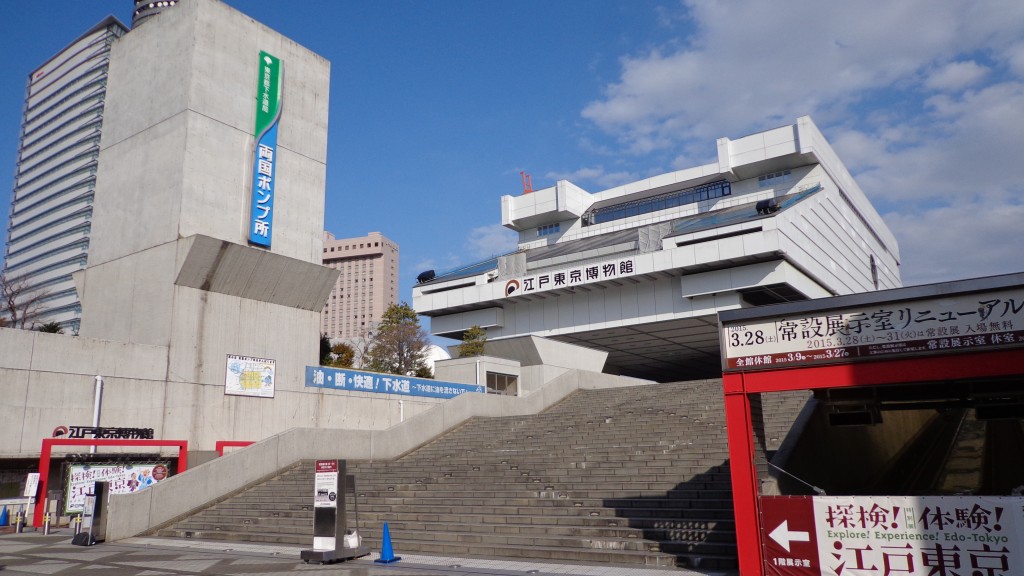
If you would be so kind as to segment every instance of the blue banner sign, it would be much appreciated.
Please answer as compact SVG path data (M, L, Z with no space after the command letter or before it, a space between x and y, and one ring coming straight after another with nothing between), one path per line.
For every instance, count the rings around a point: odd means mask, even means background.
M468 392L485 393L485 386L455 383L426 379L368 372L348 369L338 369L319 366L307 366L305 386L348 391L366 392L449 399Z
M277 129L281 111L281 61L267 53L260 51L260 72L259 76L255 131L256 144L254 161L250 220L249 229L249 243L266 248L271 246L273 226L273 205L275 190L277 143Z

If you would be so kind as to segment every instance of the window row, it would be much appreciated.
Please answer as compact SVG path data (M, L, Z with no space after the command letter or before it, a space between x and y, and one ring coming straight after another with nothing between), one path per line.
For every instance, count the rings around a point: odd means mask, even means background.
M584 214L582 225L588 226L627 218L721 197L731 195L731 184L725 180L721 180L640 200L637 200L595 209Z

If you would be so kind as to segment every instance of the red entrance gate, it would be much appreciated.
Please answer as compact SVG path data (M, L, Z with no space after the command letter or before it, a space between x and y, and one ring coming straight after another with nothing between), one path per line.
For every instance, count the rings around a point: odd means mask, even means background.
M745 576L764 576L765 559L762 554L765 546L762 536L759 484L755 461L754 434L749 394L862 386L872 386L1020 376L1024 370L1024 349L872 362L854 366L850 364L806 367L771 371L728 373L724 375L725 401L740 572Z
M740 572L744 576L766 575L765 535L781 528L780 538L787 541L792 533L799 543L806 531L787 526L762 526L763 515L755 457L755 447L751 395L792 391L939 383L950 386L986 379L1024 378L1024 273L995 277L724 312L720 314L725 402ZM1019 386L1014 401L1024 403L1024 386Z
M44 496L38 499L34 511L33 526L40 528L43 524L43 517L46 512L45 508L52 447L56 445L95 446L114 446L137 447L144 446L155 447L178 446L178 457L177 472L181 473L187 469L187 458L188 442L184 440L152 440L130 439L87 439L47 438L42 441L39 470L40 476L40 493Z

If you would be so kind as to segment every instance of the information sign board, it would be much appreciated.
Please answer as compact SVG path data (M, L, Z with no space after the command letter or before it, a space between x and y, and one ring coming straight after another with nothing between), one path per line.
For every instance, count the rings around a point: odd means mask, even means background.
M881 304L723 324L721 336L724 372L777 369L802 365L870 360L881 357L906 356L1000 349L1024 345L1024 289L1012 289Z
M1024 498L975 496L804 496L800 497L761 497L765 574L769 576L889 576L1007 576L1024 574Z
M27 475L25 488L23 496L27 498L34 499L37 491L40 477L40 473L34 472Z
M339 460L317 460L315 464L314 487L314 534L313 551L336 551L338 534L336 533L339 466Z
M336 460L317 460L316 467L314 485L315 492L314 497L314 508L337 508L338 480L338 468Z

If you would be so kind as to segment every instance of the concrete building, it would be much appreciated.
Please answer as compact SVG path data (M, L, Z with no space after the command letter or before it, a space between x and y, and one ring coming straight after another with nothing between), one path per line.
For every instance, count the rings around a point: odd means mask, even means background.
M134 29L144 22L155 16L164 10L174 6L178 0L134 0L134 6L132 20L132 28Z
M260 441L292 429L384 430L450 400L457 393L417 392L409 380L360 372L357 387L319 368L318 342L325 302L338 281L339 270L324 266L324 218L330 62L219 0L188 0L156 15L110 44L102 137L98 147L88 263L72 277L82 309L79 336L0 327L0 472L11 471L19 478L39 464L45 442L139 437L186 447L193 465L215 455L218 443ZM347 252L364 254L389 249L380 235ZM88 452L89 447L58 444L53 456ZM388 272L373 276L374 288L391 289ZM163 445L151 448L173 461L179 452ZM98 453L133 452L122 446L102 448ZM59 485L58 466L52 467L51 486Z
M39 457L41 443L59 426L91 426L97 375L103 380L102 427L148 429L154 437L187 440L192 451L211 451L216 440L256 440L292 427L348 417L344 404L365 417L362 426L387 426L384 416L373 419L369 400L345 402L345 393L306 388L305 365L317 365L320 313L338 272L321 266L330 64L321 57L217 0L191 0L164 11L110 44L103 132L98 148L88 265L73 276L82 307L79 337L0 328L0 394L4 416L0 425L0 456L10 459ZM262 190L261 173L266 159L257 143L263 90L267 84L284 107L273 118L277 140L271 156L274 189L271 245L253 243L254 218L264 215L252 192ZM246 380L247 366L270 367L270 379ZM263 82L272 62L287 69L281 82Z
M81 307L71 274L85 268L89 251L101 135L105 117L111 45L128 31L116 18L108 17L94 26L29 74L12 197L3 271L7 281L21 285L25 298L41 295L40 305L24 327L56 321L68 332L78 332Z
M519 233L518 251L425 280L414 287L413 305L417 312L430 317L433 334L457 339L474 324L486 328L490 341L534 335L608 352L606 372L664 381L711 377L721 374L717 313L725 310L900 287L899 250L893 235L810 118L802 116L796 123L733 140L722 138L717 141L717 161L592 193L564 180L536 192L502 198L502 224Z
M361 237L337 239L331 233L324 231L323 265L339 271L338 279L324 307L321 322L321 332L334 339L349 340L363 337L379 320L382 314L389 306L398 302L399 246L379 232L373 232Z

